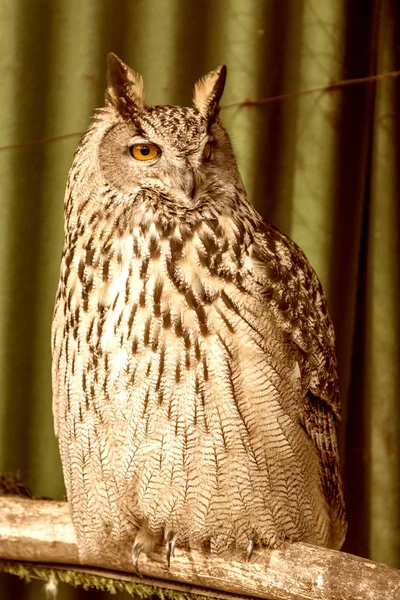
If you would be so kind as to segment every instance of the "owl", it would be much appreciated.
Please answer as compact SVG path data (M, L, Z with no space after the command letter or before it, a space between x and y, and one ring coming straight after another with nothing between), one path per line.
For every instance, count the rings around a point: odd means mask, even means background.
M212 554L235 553L249 559L254 546L276 548L286 541L300 541L339 549L344 541L346 522L335 427L340 411L333 329L320 281L302 252L287 236L265 221L250 204L237 167L230 140L219 115L219 103L225 85L226 67L220 67L195 83L192 107L146 105L142 78L111 53L108 58L106 106L95 111L92 123L77 149L69 175L65 197L65 238L52 329L53 379L53 411L67 493L82 563L118 567L128 559L137 571L140 553L148 554L163 545L168 565L176 547L202 549Z

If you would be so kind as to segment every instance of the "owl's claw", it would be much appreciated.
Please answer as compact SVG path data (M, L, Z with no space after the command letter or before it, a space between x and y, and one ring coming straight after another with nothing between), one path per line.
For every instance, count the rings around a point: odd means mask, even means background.
M132 563L134 571L139 577L143 577L139 570L138 563L140 554L142 550L143 546L141 543L134 545L132 553Z
M171 556L174 557L175 547L176 541L171 532L170 531L167 535L166 540L166 555L168 567L170 567L171 557Z
M251 538L248 543L246 557L248 563L250 560L254 549L255 543L253 538Z

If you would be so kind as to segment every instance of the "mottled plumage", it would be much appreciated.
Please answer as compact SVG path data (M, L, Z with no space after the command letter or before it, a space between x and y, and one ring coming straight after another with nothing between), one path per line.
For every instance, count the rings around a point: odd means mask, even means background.
M211 73L195 86L194 107L145 106L142 79L111 54L109 58L107 107L96 111L91 125L76 152L65 195L65 242L53 324L53 408L66 485L82 561L94 564L107 560L115 566L130 553L136 566L140 551L149 552L160 544L190 547L203 547L214 553L237 550L244 554L255 544L276 547L288 538L338 548L343 542L346 526L335 428L339 407L334 334L320 282L300 249L280 231L263 220L248 201L225 130L217 113L225 79L225 67Z

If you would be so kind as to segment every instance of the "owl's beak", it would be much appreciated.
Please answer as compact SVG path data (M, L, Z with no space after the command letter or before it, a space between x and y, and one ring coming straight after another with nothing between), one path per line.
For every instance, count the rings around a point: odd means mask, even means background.
M192 167L188 167L185 172L183 182L183 189L186 195L193 199L196 193L197 188L196 181L196 172Z

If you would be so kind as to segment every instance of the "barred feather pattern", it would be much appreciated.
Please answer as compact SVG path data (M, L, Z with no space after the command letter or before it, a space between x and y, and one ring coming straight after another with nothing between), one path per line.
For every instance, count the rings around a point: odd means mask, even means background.
M106 555L115 566L140 536L147 552L173 534L176 545L208 548L211 552L246 551L249 541L274 548L286 540L298 540L338 548L342 544L346 526L335 429L339 405L333 330L320 282L299 248L281 232L263 221L248 201L240 181L219 183L215 176L207 180L191 205L160 182L139 182L127 195L108 184L91 153L116 119L109 108L98 112L76 155L67 186L65 243L53 322L53 408L68 498L78 537L81 560L94 564Z

